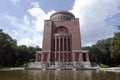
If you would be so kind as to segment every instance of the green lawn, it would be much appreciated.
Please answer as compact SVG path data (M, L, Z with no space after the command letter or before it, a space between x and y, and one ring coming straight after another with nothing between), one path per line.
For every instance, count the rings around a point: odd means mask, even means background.
M103 68L108 68L110 67L104 64L100 64L100 67Z
M120 72L120 68L116 68L115 70L119 70Z
M0 67L0 70L11 69L8 67Z

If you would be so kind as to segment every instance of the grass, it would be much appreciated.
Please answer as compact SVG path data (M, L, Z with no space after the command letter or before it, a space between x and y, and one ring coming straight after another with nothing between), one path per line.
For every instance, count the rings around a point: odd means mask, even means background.
M119 70L120 72L120 68L116 68L115 70Z
M8 67L0 67L0 70L11 69Z
M100 64L100 67L103 68L109 68L109 66L104 64Z

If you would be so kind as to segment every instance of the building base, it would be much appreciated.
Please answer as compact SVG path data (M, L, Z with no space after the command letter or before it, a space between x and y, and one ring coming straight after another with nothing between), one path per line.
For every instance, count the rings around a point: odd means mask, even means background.
M91 68L91 63L89 62L57 62L53 63L52 61L52 63L44 62L34 62L36 63L31 63L29 66L29 68L39 69L46 70L73 70L84 69Z

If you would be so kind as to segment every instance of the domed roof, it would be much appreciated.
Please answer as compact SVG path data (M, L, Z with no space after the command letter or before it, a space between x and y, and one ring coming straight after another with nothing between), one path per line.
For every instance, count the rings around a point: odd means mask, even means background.
M75 19L75 17L71 12L65 11L60 11L56 12L50 16L50 19L54 21L69 20L74 19Z

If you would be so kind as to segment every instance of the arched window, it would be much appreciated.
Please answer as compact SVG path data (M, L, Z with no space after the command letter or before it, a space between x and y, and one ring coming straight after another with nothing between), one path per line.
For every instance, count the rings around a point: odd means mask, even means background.
M62 26L61 26L57 28L56 27L55 33L68 33L68 29L66 27Z

